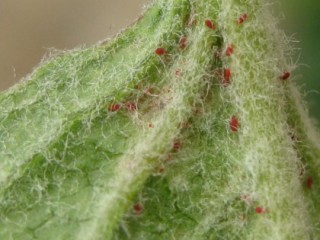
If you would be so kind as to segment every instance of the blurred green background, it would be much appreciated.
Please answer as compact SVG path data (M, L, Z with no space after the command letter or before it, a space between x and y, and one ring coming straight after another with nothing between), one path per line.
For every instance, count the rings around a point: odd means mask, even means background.
M78 46L91 45L116 33L135 19L139 14L143 6L151 0L50 0L0 0L0 90L4 90L18 81L32 70L40 61L49 48L64 49L70 49ZM300 49L293 60L299 64L298 69L294 71L293 77L304 89L310 108L312 116L320 120L320 79L320 0L315 0L274 0L276 12L282 19L281 23L282 27L288 35L299 41L294 46ZM278 12L282 11L283 15Z
M294 61L298 60L299 67L294 71L295 79L304 89L306 99L309 103L311 115L320 121L320 45L320 0L307 0L303 1L299 0L279 0L279 7L285 16L281 23L282 26L288 36L293 36L294 39L298 41L294 46L300 49L298 50Z

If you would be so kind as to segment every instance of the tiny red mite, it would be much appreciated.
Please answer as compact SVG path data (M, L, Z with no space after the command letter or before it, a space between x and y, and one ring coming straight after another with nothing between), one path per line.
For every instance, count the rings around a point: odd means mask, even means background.
M175 75L179 77L181 76L181 69L176 69L175 71Z
M243 195L242 197L241 195L241 200L247 203L249 203L251 200L249 196L247 195Z
M300 167L300 171L299 176L303 176L305 171L304 167L301 165Z
M226 86L230 84L231 72L231 70L227 68L225 68L223 74L223 85Z
M130 102L126 102L128 103L125 103L126 108L131 111L135 111L137 107L135 103Z
M232 55L233 51L233 45L232 44L228 45L228 46L225 53L227 55L225 56L229 56L228 57Z
M187 129L191 128L191 124L187 122L182 122L184 123L180 123L179 126L180 129Z
M166 54L166 50L163 48L158 48L155 50L155 54L160 56Z
M262 207L257 207L256 206L255 211L257 214L261 214L266 213L266 210Z
M197 23L197 21L194 17L190 17L188 21L187 26L191 27L192 26L196 25Z
M308 177L306 181L306 184L307 188L311 189L313 185L313 178L312 177Z
M229 126L232 132L237 132L239 127L239 123L238 119L234 116L232 116L229 123Z
M177 139L175 142L174 140L173 146L173 150L177 151L181 148L181 144Z
M169 162L173 160L173 158L171 154L168 154L166 160L165 158L165 162Z
M133 207L134 211L134 213L138 215L142 213L143 209L143 207L140 203L136 203Z
M249 16L245 13L243 14L238 18L237 22L238 24L242 24L248 17Z
M187 40L186 36L184 36L180 39L179 46L182 50L183 49L186 47Z
M219 60L217 61L221 60L221 52L222 51L218 50L216 52L215 50L214 56L215 60Z
M145 89L144 89L143 93L149 95L151 95L155 93L155 89L153 87L149 87Z
M281 80L287 80L290 76L290 72L286 71L284 72L283 73L280 77Z
M114 112L120 110L121 106L120 104L111 104L108 109L109 111Z
M216 27L212 20L207 19L206 21L205 19L205 24L208 28L213 29L217 28Z

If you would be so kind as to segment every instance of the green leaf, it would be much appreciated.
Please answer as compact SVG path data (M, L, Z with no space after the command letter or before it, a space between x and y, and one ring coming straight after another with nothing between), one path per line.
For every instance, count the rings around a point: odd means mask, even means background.
M138 21L111 41L85 49L78 49L57 54L44 62L28 79L0 95L0 239L153 239L317 239L320 235L319 228L319 161L320 155L319 136L306 112L298 90L291 79L293 66L288 63L290 58L290 42L277 27L268 5L260 0L237 1L233 0L198 1L180 0L160 0L154 2ZM281 77L286 71L289 77Z

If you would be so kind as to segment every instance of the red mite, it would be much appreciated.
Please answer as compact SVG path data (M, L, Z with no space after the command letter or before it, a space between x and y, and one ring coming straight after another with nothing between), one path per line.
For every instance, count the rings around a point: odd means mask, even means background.
M255 211L257 214L261 214L266 213L266 210L262 207L257 207L256 206Z
M282 80L287 80L290 76L290 72L286 71L280 76L281 81Z
M173 160L173 158L171 154L168 154L167 159L166 157L165 162L168 162Z
M219 61L220 59L221 61L221 51L217 50L216 52L215 50L214 57L215 59Z
M216 27L212 20L208 20L210 19L206 20L205 19L205 24L208 28L213 29L217 28Z
M238 24L242 24L248 17L249 16L245 13L243 14L238 18L237 22Z
M231 70L227 68L224 69L223 78L223 85L226 86L229 84L230 84L231 72Z
M181 69L176 69L175 74L176 76L180 77L181 75Z
M138 215L142 213L143 209L143 207L140 203L136 203L133 207L134 211L134 213Z
M187 40L186 36L183 36L180 40L179 46L182 50L183 49L186 47Z
M229 123L229 126L232 132L237 132L239 127L239 123L238 119L234 116L232 116Z
M174 140L173 146L173 150L177 151L181 148L181 144L177 139L175 142Z
M131 111L135 111L137 107L136 108L136 104L131 102L126 102L128 103L125 103L126 108Z
M155 50L155 54L160 56L166 54L166 50L163 48L158 48Z
M247 203L250 203L250 197L247 195L243 195L242 197L241 195L241 200Z
M154 94L154 88L150 87L147 88L143 90L145 91L142 91L146 94L151 95L149 94Z
M233 51L233 45L232 44L228 45L228 46L225 53L227 55L225 56L229 56L228 57L232 55Z
M312 188L313 184L313 178L312 177L308 177L306 181L306 185L310 190Z
M120 110L121 106L120 104L111 104L108 109L109 111L114 112Z
M194 17L190 17L188 21L187 26L191 27L192 26L196 25L197 21Z

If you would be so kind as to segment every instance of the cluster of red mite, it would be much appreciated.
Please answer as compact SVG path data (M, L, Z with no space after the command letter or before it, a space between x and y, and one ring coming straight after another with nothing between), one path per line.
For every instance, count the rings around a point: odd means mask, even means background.
M114 112L118 111L123 107L130 111L135 111L137 107L135 103L131 102L127 102L123 104L113 104L109 106L109 111ZM223 71L222 81L222 85L226 87L231 83L231 68L224 68ZM229 127L232 132L237 132L239 127L239 122L237 116L232 116L229 121ZM137 202L133 207L134 213L139 216L143 211L143 207L141 203ZM230 57L234 52L234 48L233 44L228 44L224 53L226 57ZM183 50L187 45L187 36L182 36L179 42L179 48ZM167 55L167 50L162 47L157 47L154 53L159 56ZM236 23L240 25L244 23L247 20L248 16L245 12L237 19ZM205 26L210 29L215 30L216 26L212 20L208 19L205 22ZM179 140L174 140L172 147L173 151L177 151L181 148L181 144ZM279 79L283 80L287 80L290 76L290 72L286 71L279 76ZM259 206L254 209L257 214L262 214L268 211L263 207ZM310 176L307 180L306 184L308 188L311 188L313 184L313 180ZM176 71L176 75L179 76L182 74L180 69ZM149 128L153 128L154 126L151 122L148 125ZM160 168L160 172L163 172L164 168Z
M116 112L120 110L120 109L124 107L125 108L130 111L135 111L137 108L136 104L132 102L125 102L127 103L120 104L116 103L118 104L111 104L108 109L111 112Z

